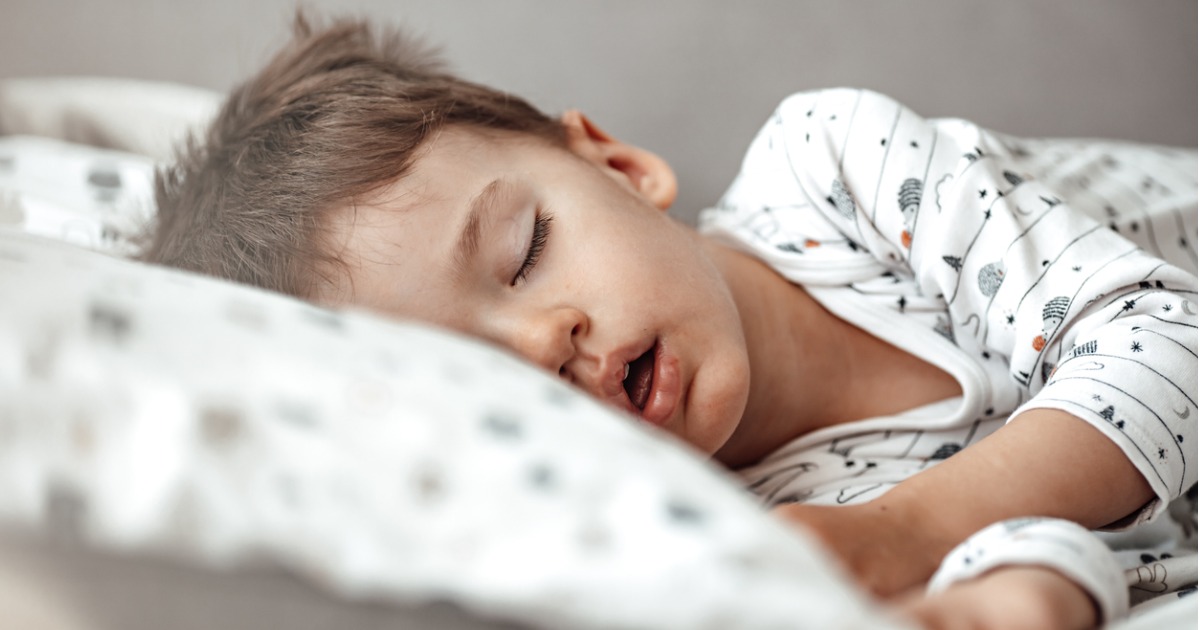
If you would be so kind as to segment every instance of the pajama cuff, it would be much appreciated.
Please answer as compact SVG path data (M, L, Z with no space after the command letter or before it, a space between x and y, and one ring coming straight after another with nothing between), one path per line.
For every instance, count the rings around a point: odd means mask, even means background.
M928 594L939 593L955 583L971 579L997 567L1009 565L1043 566L1063 574L1089 593L1097 605L1101 615L1100 625L1119 619L1128 612L1129 598L1123 572L1109 548L1093 533L1073 522L1047 518L1021 518L996 523L973 535L948 554L928 585Z

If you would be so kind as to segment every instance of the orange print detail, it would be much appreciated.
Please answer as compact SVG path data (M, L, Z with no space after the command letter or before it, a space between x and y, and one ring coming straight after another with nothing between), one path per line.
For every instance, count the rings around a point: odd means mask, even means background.
M1034 339L1032 344L1033 348L1037 351L1041 351L1045 345L1045 340L1044 336L1040 335Z

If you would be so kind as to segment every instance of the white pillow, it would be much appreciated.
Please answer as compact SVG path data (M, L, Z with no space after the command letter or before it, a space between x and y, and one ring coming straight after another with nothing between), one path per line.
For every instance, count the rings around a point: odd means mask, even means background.
M200 131L215 116L223 97L220 93L183 84L108 77L39 77L0 80L0 134L44 136L94 146L121 150L161 160L172 159L175 144L189 131Z
M137 250L137 238L154 208L153 182L155 163L151 158L131 153L75 144L56 139L31 136L0 136L0 227L46 236L85 247L127 256Z
M813 546L773 520L729 478L679 445L498 350L426 327L322 309L244 286L119 259L43 238L0 230L0 406L0 520L76 537L103 548L165 551L207 565L229 565L266 557L344 593L410 600L447 597L474 610L545 627L887 627Z
M887 627L823 556L796 533L764 515L733 479L668 437L641 426L505 353L425 326L326 310L252 288L106 256L134 251L133 235L151 212L153 161L148 157L39 138L0 138L0 330L0 522L85 541L87 545L139 554L163 552L209 567L262 561L282 564L341 593L409 601L448 598L475 611L545 627ZM72 135L53 121L86 120L88 129L121 129L121 93L108 88L99 108L78 107L79 81L43 93L10 81L0 85L0 103L19 103L2 121L24 120L24 130ZM118 133L106 143L152 154L146 140ZM177 137L180 125L165 125L163 135ZM38 119L35 103L52 105Z

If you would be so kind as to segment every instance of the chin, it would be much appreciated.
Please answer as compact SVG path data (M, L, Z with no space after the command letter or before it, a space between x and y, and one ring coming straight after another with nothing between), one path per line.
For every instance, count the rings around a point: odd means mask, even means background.
M722 451L741 424L748 399L749 387L748 370L737 374L724 374L720 380L721 387L719 391L712 392L708 400L699 403L697 408L690 409L684 425L685 430L690 429L685 437L689 443L706 454L722 462Z

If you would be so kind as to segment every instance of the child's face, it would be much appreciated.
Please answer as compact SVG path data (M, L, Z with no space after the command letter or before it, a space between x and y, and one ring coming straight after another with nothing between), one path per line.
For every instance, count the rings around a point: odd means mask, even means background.
M602 400L658 425L711 455L727 440L742 417L749 385L749 364L741 323L730 292L703 239L662 211L674 198L674 175L658 157L609 138L576 113L567 113L568 149L512 136L448 127L424 147L410 173L372 198L337 212L331 221L336 252L348 265L350 278L318 298L334 304L355 304L388 314L421 319L502 344Z

